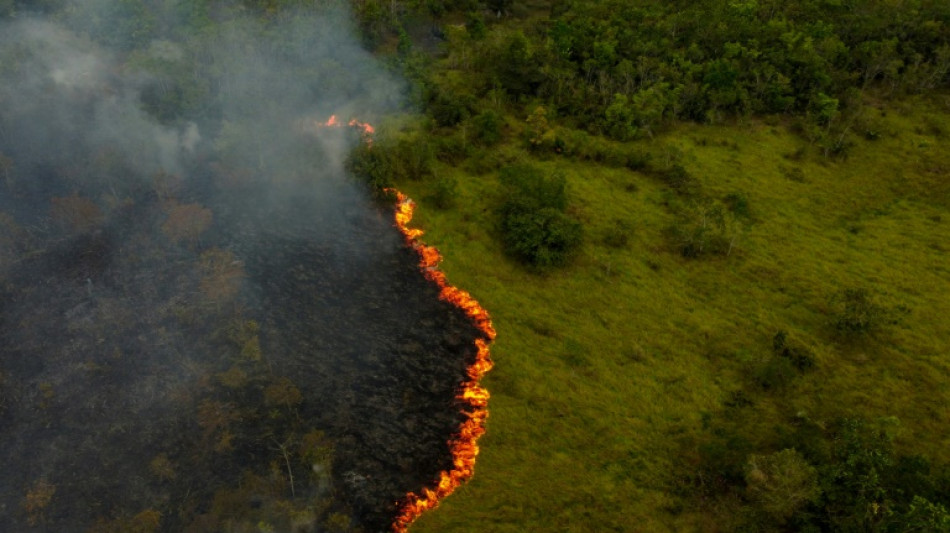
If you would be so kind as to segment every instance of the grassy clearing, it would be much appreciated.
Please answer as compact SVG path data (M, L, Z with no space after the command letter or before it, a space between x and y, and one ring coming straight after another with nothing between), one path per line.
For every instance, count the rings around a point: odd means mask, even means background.
M677 494L678 482L691 465L710 417L723 416L724 404L736 390L751 391L751 404L739 410L742 436L765 450L776 442L776 427L799 415L823 423L840 416L897 417L902 425L896 446L946 463L950 458L948 377L950 373L950 270L945 259L950 240L950 138L939 125L950 123L947 103L917 102L879 112L872 120L883 133L878 140L858 142L845 161L827 161L781 125L750 121L727 126L683 125L643 146L657 154L674 146L708 198L721 199L733 193L747 200L751 222L739 235L733 253L725 257L685 259L672 248L666 229L677 223L676 211L691 212L690 199L675 196L657 181L632 171L558 159L535 162L547 171L566 174L574 214L585 223L585 245L570 266L544 275L531 274L504 256L494 231L499 190L496 173L477 177L447 166L436 169L459 180L457 207L442 212L427 202L434 180L398 184L419 202L416 224L427 231L425 240L442 248L444 269L453 283L472 292L492 314L499 334L493 349L496 368L484 382L492 393L491 416L475 478L414 526L414 531L627 531L708 530L719 514ZM867 339L839 340L831 326L834 294L848 287L864 287L883 305L907 308L902 321ZM811 349L817 368L773 391L760 391L752 381L770 356L773 335L786 330ZM619 220L630 229L625 247L604 243ZM518 157L519 149L510 143L500 149Z

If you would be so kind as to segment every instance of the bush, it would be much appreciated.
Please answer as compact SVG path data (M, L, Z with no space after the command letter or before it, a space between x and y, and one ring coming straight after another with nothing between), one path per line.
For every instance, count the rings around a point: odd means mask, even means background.
M516 257L536 267L545 268L564 264L572 251L580 244L582 234L581 225L563 213L551 208L544 208L539 210L514 213L506 217L503 224L506 249Z
M698 258L711 255L727 256L731 254L741 233L742 226L736 219L735 215L722 204L718 202L699 203L680 217L680 221L669 232L673 240L675 249L685 258Z
M787 449L767 455L751 455L747 461L745 470L746 494L763 512L778 524L783 524L797 513L802 507L818 501L821 492L818 483L818 472L794 449Z
M773 349L775 354L781 357L788 359L798 370L803 371L812 368L815 364L814 356L811 350L793 338L789 338L788 333L784 331L778 331L773 338Z
M435 157L439 160L454 166L459 164L471 155L473 151L473 146L466 144L459 136L454 135L450 136L445 136L437 138L434 142L435 148Z
M490 147L495 145L501 140L503 120L501 116L493 111L488 110L474 117L472 121L473 129L472 133L474 138L479 144Z
M472 102L472 98L467 95L460 95L451 92L438 90L430 93L427 103L427 111L439 126L446 127L454 126L461 122L470 116Z
M612 248L624 248L629 245L630 235L632 232L632 228L631 224L624 220L617 218L607 230L603 240L604 244Z
M394 180L420 179L433 175L432 166L434 156L432 148L423 136L394 141L378 142L371 146L365 143L358 146L351 152L347 162L348 170L369 185L376 192L393 186Z
M695 179L686 169L681 163L674 163L666 167L658 169L654 172L662 181L672 189L680 193L689 194L693 192L697 185Z
M775 390L783 388L791 383L797 375L796 369L789 359L778 357L770 357L766 363L758 370L756 377L757 382L764 390Z
M544 208L550 208L562 212L567 208L566 181L562 175L546 176L538 169L529 165L522 164L509 166L500 170L499 177L507 195L503 208L504 215L514 211L537 210Z
M505 190L506 198L502 205L501 230L505 247L508 253L527 264L542 269L564 264L582 240L582 228L580 223L565 214L567 203L565 179L561 176L546 177L539 169L525 165L502 168L500 175Z
M743 193L734 192L728 194L724 197L723 202L732 213L738 217L748 219L751 217L749 206L748 199Z
M481 149L474 151L470 157L463 162L462 169L469 173L480 176L497 170L505 164L505 158L497 151Z
M876 332L886 325L897 323L899 318L899 314L903 309L892 309L879 304L872 297L869 291L864 288L848 288L835 295L832 299L832 305L834 309L832 324L836 332L842 337L853 338L867 336Z
M350 153L346 165L348 170L358 178L362 180L377 194L384 189L392 187L392 170L383 150L376 149L366 144L361 144Z
M436 180L431 198L436 207L443 209L447 209L455 205L457 193L457 181L453 178L447 176L443 176Z

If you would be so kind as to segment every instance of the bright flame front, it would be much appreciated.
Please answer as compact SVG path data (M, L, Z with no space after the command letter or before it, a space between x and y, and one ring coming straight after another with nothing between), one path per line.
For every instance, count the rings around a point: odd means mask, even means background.
M415 205L404 193L391 189L397 200L395 216L396 224L405 237L407 242L419 255L421 268L426 278L435 283L440 289L440 298L451 303L466 313L485 338L475 339L476 357L467 369L469 380L462 383L456 397L463 406L463 412L467 418L449 444L453 458L453 470L441 472L439 479L434 488L423 488L421 494L413 493L408 494L393 525L393 531L400 533L406 532L410 524L424 512L437 506L440 500L447 496L474 474L475 461L479 451L476 440L484 434L489 394L478 382L493 366L489 351L489 343L495 338L496 333L486 310L467 292L448 284L445 274L437 269L442 258L438 250L419 241L424 231L409 228Z
M397 227L404 236L408 245L419 254L419 266L426 278L438 286L440 299L449 302L464 312L484 337L475 340L476 354L474 360L467 368L466 372L469 379L461 383L456 397L466 418L455 435L448 443L453 459L453 469L440 472L439 481L432 487L423 487L420 494L411 491L400 504L399 511L392 525L392 530L397 533L406 533L410 524L423 513L438 506L440 500L446 497L473 475L476 458L479 452L477 441L484 433L489 395L488 391L479 385L479 381L493 366L490 356L489 345L496 335L489 314L468 292L449 284L444 273L437 269L442 257L436 248L426 245L419 240L423 234L422 230L409 227L415 207L415 203L399 190L388 189L397 198L394 217ZM361 129L365 141L370 145L375 129L369 124L352 119L346 125ZM334 114L325 122L315 122L317 127L337 127L343 125Z

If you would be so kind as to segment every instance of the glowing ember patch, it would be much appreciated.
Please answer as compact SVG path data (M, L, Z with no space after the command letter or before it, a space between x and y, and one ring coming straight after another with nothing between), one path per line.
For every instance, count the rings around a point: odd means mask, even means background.
M405 533L411 523L423 513L438 506L440 500L446 497L474 474L475 461L479 451L476 440L484 434L489 394L478 382L493 366L490 356L489 343L497 336L488 312L467 292L450 285L444 273L437 269L442 257L435 247L425 245L418 239L424 234L422 230L409 228L415 206L414 202L397 189L387 189L396 199L394 218L397 227L404 236L408 245L419 254L419 266L425 277L440 288L439 298L452 304L464 312L484 337L475 339L476 355L465 371L470 379L461 383L456 397L466 418L455 435L448 443L452 456L453 468L449 471L442 471L433 488L423 487L420 494L410 492L400 504L399 511L392 525L394 533ZM369 124L352 119L346 125L361 129L366 143L371 144L374 128ZM323 127L333 127L342 125L334 114L324 123L317 124Z

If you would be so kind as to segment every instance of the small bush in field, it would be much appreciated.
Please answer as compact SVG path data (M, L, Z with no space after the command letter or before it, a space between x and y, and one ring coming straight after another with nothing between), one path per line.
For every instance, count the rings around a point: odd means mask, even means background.
M507 194L501 210L502 218L501 227L504 244L508 253L532 267L546 268L564 264L582 240L582 225L564 212L567 206L566 181L562 176L546 176L538 169L525 165L518 165L501 169L501 180Z
M836 332L842 337L851 338L866 336L875 333L887 325L898 323L901 314L907 310L903 308L892 309L877 302L868 290L864 288L847 288L836 294L832 299L831 303L834 308L832 324Z
M436 180L432 195L432 200L436 206L441 209L447 209L453 207L456 201L458 186L457 181L453 178L447 176L443 176Z

